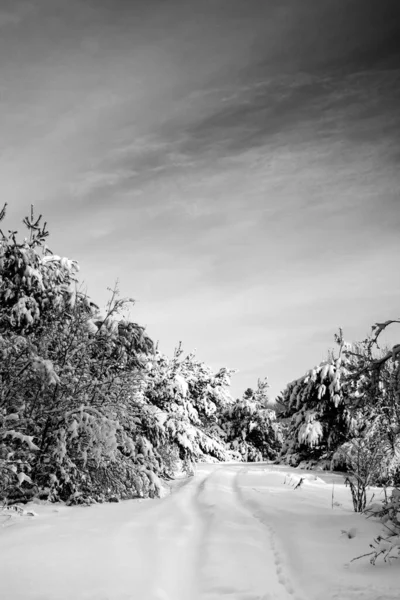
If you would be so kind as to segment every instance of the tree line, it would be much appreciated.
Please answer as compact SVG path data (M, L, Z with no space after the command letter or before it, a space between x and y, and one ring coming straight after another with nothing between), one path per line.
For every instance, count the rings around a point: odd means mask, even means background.
M285 387L274 404L269 403L267 379L259 380L255 388L246 390L241 399L233 399L229 391L233 369L223 368L216 372L178 345L172 357L161 354L142 326L130 319L133 298L120 298L117 287L110 291L110 299L104 311L79 286L77 262L54 254L47 245L49 231L41 216L36 218L33 211L24 220L27 235L21 239L16 231L0 231L0 498L8 502L23 501L35 496L72 503L83 503L161 494L162 480L173 478L178 469L190 473L195 462L234 460L249 461L274 460L296 466L341 469L347 473L357 511L365 508L365 488L372 484L399 484L400 475L400 345L380 349L379 342L382 332L400 322L398 318L374 325L368 338L355 344L345 341L342 330L335 336L336 350L329 353L328 358ZM6 204L0 212L0 222L6 218Z

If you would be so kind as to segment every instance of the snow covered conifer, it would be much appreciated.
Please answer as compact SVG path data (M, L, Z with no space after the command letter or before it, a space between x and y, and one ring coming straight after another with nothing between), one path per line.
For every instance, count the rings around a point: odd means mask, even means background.
M238 453L244 461L254 462L276 458L280 449L282 441L282 429L276 418L275 411L265 407L267 400L268 381L264 380L258 380L257 388L253 391L250 387L245 391L242 398L226 408L222 417L222 427L226 433L226 439L232 449Z
M121 321L119 315L125 302L114 298L104 319L99 319L97 306L78 290L76 274L78 270L77 262L52 254L45 244L48 234L46 226L32 212L24 221L29 236L19 241L16 232L0 233L0 407L0 496L5 497L24 497L46 488L51 496L65 498L72 493L97 490L112 478L117 488L126 477L126 470L139 469L133 458L129 460L118 449L128 446L130 441L123 425L124 417L137 408L135 389L145 376L143 356L152 352L152 343L138 325Z
M338 357L333 356L311 369L303 376L287 385L278 399L281 409L281 418L287 422L287 428L281 456L288 462L295 465L303 461L318 461L322 459L329 463L333 453L340 444L347 440L349 429L352 425L351 414L345 401L343 390L343 384L348 360L347 355L348 344L345 344L341 331L336 338L339 348Z

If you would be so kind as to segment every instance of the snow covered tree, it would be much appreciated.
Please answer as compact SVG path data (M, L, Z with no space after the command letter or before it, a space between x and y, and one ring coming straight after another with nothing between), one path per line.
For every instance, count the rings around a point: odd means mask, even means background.
M280 425L277 421L275 411L265 408L267 397L268 381L259 379L255 392L250 387L243 393L243 398L228 406L223 413L222 427L226 433L226 439L230 446L243 461L254 462L276 458L281 447L282 439L282 430Z
M219 426L219 416L224 407L233 402L229 394L230 378L234 371L224 368L215 373L205 364L197 360L193 352L182 358L183 352L180 344L171 359L157 352L149 366L149 373L143 393L145 399L154 407L157 421L157 427L148 430L146 439L150 442L154 451L159 452L169 444L176 447L180 459L188 466L195 460L223 460L228 457L223 439L220 439L222 431Z
M399 344L391 350L382 351L378 345L379 335L385 328L400 320L393 320L373 326L371 335L364 341L353 344L345 343L341 329L335 339L340 349L337 357L332 353L328 359L297 380L289 384L278 399L283 420L287 422L287 431L281 457L292 464L298 464L302 461L324 461L327 467L331 465L345 469L354 474L353 484L357 487L363 482L367 485L382 482L396 482L399 477L400 453L400 419Z
M121 424L126 411L138 411L137 393L145 374L145 356L152 352L152 343L139 326L121 319L125 302L113 297L104 318L100 318L97 307L78 289L76 275L78 268L77 262L52 254L45 244L48 233L40 218L34 220L33 213L23 221L28 229L28 237L19 242L16 232L1 233L0 246L0 438L0 495L10 497L10 493L22 497L43 487L53 497L67 497L84 489L102 489L102 476L110 489L119 485L129 469L133 472L139 468L133 460L126 461L120 449L133 444ZM114 472L114 485L109 481ZM5 208L0 216L5 217Z
M374 325L371 334L367 339L348 350L348 366L344 388L345 400L356 426L353 430L354 435L337 451L336 461L344 460L346 466L358 481L369 481L364 485L382 483L400 483L400 410L399 357L400 345L395 345L392 350L378 347L378 336L390 325L400 322L399 320L393 320Z
M277 399L281 408L280 417L286 421L287 429L282 450L282 458L291 464L296 465L303 461L313 461L326 460L329 465L333 453L337 447L348 439L349 431L354 425L350 411L344 400L343 391L343 378L347 361L347 352L350 345L344 342L341 331L336 338L339 348L339 352L337 357L332 356L310 370L303 376L289 384Z

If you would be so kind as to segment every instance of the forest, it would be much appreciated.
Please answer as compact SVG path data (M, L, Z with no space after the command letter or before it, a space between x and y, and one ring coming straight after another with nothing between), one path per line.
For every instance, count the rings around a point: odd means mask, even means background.
M177 472L192 474L197 463L226 461L249 462L272 461L298 467L342 471L350 488L355 512L365 511L367 486L399 486L400 478L400 344L390 348L380 346L380 334L400 323L395 317L373 325L371 333L363 341L347 342L340 328L335 337L335 350L327 352L327 359L288 384L273 403L268 397L268 379L261 379L238 400L230 395L231 369L222 368L216 373L179 343L172 358L161 354L142 326L129 319L132 298L120 298L117 286L112 289L106 310L101 310L82 288L78 278L79 263L53 253L47 245L49 233L43 218L32 211L24 220L24 237L13 231L0 230L0 500L7 505L27 502L35 497L51 501L65 501L68 505L160 496L164 482L173 479ZM393 494L382 509L382 515L400 532L397 508L399 497ZM0 214L1 221L6 221L6 204Z

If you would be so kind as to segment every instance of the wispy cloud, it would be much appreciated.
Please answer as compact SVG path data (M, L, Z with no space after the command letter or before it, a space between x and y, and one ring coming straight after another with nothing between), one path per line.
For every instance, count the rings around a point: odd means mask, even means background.
M354 336L364 335L371 322L397 310L399 283L396 278L400 223L399 184L400 79L396 0L356 0L340 7L335 0L287 0L263 3L258 0L144 1L37 0L27 14L19 2L0 13L1 90L0 189L10 204L10 219L18 221L31 201L44 213L52 228L54 249L79 260L91 294L102 303L116 277L124 295L138 296L135 316L168 351L181 339L189 350L197 346L200 357L214 365L226 364L239 369L235 391L254 385L258 376L269 375L273 393L325 355L338 324Z
M35 6L33 2L31 2L24 0L13 0L9 2L6 0L0 8L0 29L8 27L17 25L25 18L35 10Z

